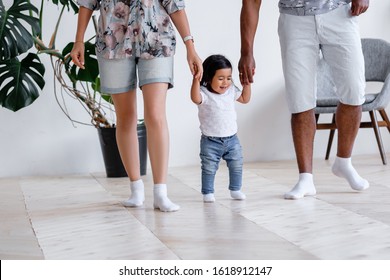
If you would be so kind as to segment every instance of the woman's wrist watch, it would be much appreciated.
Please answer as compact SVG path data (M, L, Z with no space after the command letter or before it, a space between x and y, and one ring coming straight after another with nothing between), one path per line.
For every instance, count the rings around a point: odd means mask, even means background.
M187 35L189 36L185 36L183 39L184 44L185 43L189 40L192 40L194 42L193 36L191 35Z

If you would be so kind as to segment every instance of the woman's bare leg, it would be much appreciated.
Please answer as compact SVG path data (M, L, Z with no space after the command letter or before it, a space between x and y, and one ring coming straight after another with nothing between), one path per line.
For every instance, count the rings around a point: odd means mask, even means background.
M166 212L177 211L181 207L171 202L167 196L167 185L166 187L168 168L169 146L169 134L166 116L166 100L168 85L165 83L154 83L152 84L144 85L142 89L144 100L144 116L147 133L149 155L152 169L154 185L154 207Z
M137 129L137 118L136 90L130 90L129 92L118 94L113 94L112 97L114 103L117 120L116 125L116 138L118 147L121 157L123 163L130 180L131 194L130 198L122 203L126 206L134 207L143 205L144 199L144 186L141 178L140 171L139 148Z

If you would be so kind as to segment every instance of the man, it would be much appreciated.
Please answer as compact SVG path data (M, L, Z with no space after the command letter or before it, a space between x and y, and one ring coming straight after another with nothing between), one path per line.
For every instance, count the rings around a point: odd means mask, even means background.
M364 68L364 62L357 20L357 16L366 11L369 5L369 0L279 0L279 7L280 13L278 30L281 48L283 70L285 81L287 102L292 115L291 122L293 138L299 172L299 182L285 195L285 199L297 199L316 194L312 172L313 147L316 124L314 110L316 103L316 68L320 51L332 70L334 80L340 101L336 113L336 123L338 130L338 139L337 156L331 170L334 174L347 180L353 190L361 191L369 187L368 181L360 177L352 165L351 160L352 149L359 128L361 117L361 106L364 102L364 89L365 85ZM243 0L240 20L241 24L241 57L239 63L240 80L243 85L253 82L255 71L255 61L253 55L254 39L258 22L261 0Z

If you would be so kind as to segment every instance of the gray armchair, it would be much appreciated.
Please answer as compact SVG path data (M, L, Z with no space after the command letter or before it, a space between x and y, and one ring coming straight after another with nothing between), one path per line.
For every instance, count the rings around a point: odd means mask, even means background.
M366 100L362 107L362 112L369 112L371 122L361 122L360 128L366 128L373 127L383 164L387 164L386 155L384 150L379 127L386 127L390 133L390 122L385 110L390 101L390 44L384 40L378 39L362 39L362 45L365 62L365 74L367 82L384 82L380 92L375 94L366 94ZM335 112L339 101L335 91L335 87L332 81L330 69L324 60L320 59L318 66L317 81L317 105L315 109L315 113L317 122L317 130L329 129L330 133L326 153L325 159L329 159L329 156L335 131L337 128L335 122ZM333 114L331 123L319 123L319 118L320 114ZM377 117L377 111L382 119L380 121Z

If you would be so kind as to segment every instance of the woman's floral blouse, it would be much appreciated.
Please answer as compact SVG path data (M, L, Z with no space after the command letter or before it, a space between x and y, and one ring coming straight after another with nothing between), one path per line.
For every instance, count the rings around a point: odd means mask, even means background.
M145 59L151 59L157 57L168 57L174 55L176 43L175 32L172 24L169 15L185 7L184 0L77 0L79 5L92 10L100 10L100 15L98 23L96 43L97 55L108 59L119 59L133 56Z

